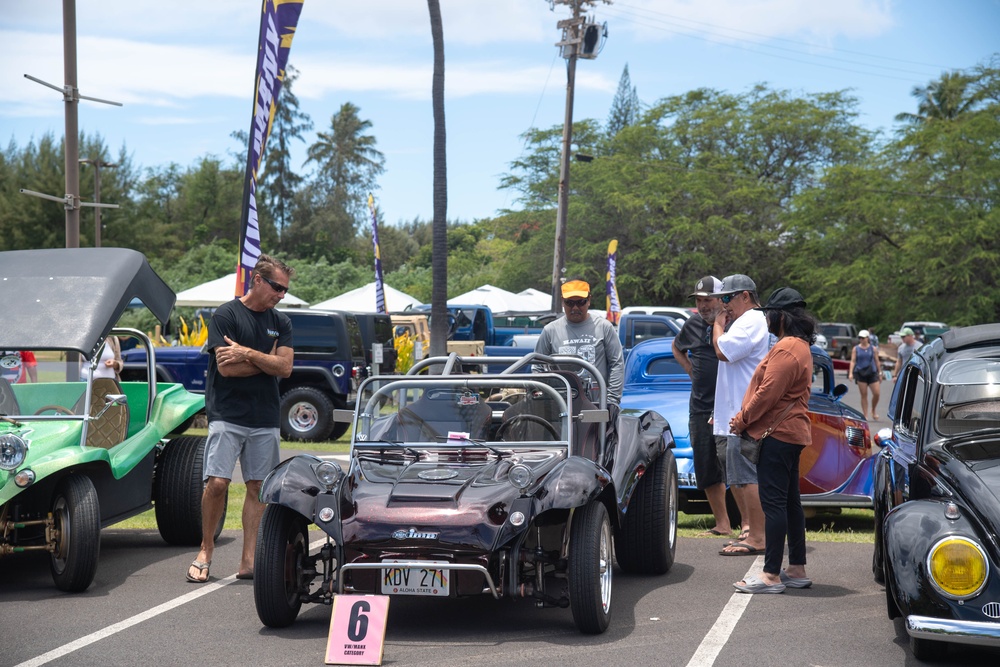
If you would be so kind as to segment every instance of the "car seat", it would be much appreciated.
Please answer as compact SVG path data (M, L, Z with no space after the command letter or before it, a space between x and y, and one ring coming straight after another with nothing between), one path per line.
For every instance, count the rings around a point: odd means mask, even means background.
M526 419L515 419L520 416L529 415L540 417L554 426L558 433L562 430L558 403L547 395L540 392L532 392L524 399L514 404L504 412L503 423L514 422L503 430L509 441L553 440L552 434L542 424ZM578 421L574 424L572 450L573 454L596 460L600 440L599 435L602 424L593 422L585 423ZM553 372L569 380L571 392L570 409L572 415L577 416L584 410L594 410L597 406L588 398L584 385L580 376L570 371L557 370ZM556 387L558 392L564 387L559 383Z
M110 407L98 418L89 422L86 443L88 447L110 448L122 442L127 434L130 414L127 404L118 404ZM113 394L123 394L122 388L114 378L95 378L92 384L91 395L90 416L95 417L104 409L107 396ZM82 406L77 409L78 414L82 410Z
M17 399L8 381L4 378L0 378L0 415L20 415L20 408Z
M477 394L464 392L449 388L428 388L419 399L399 410L398 421L403 441L432 441L445 439L449 431L469 433L469 439L482 440L487 438L492 415L492 411L488 403Z

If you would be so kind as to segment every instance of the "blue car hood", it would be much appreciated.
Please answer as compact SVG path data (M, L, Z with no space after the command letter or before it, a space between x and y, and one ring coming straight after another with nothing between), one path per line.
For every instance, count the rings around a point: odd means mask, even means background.
M627 388L624 392L620 407L635 409L656 411L668 421L678 447L689 447L689 391L665 391L660 387L651 389L637 388Z

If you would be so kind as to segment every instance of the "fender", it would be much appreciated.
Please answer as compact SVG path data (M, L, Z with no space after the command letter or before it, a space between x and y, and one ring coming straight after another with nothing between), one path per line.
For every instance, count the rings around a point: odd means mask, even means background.
M580 457L571 457L559 463L548 473L534 493L533 515L536 516L551 509L571 509L583 506L601 494L612 481L611 475L603 468L594 462Z
M340 491L345 476L342 470L331 489L325 489L318 479L314 468L325 461L312 455L299 455L284 461L269 473L261 484L260 499L261 503L281 505L298 513L332 537L338 544L342 544ZM327 507L333 511L332 518L328 521L319 520L320 511Z
M890 585L898 607L904 617L913 614L952 617L951 607L953 603L940 595L927 579L925 563L931 548L937 541L946 536L961 535L975 539L981 543L980 533L964 513L958 519L950 520L945 517L944 510L945 501L929 499L908 501L889 512L884 519L884 544L891 582L887 581L886 586Z

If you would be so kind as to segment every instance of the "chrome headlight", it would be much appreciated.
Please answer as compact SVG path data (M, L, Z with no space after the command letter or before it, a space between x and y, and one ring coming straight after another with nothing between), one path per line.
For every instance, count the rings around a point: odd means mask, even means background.
M520 490L527 488L532 482L532 473L529 467L522 464L516 464L509 469L508 474L508 479L511 484Z
M28 449L28 444L24 439L17 435L10 433L0 435L0 469L9 471L14 470L24 462Z
M942 594L953 599L969 599L980 593L986 585L989 571L989 563L981 546L966 537L954 536L941 539L932 547L927 558L927 569L931 583Z
M340 478L342 473L340 466L336 462L325 461L315 466L315 471L318 481L325 486L327 491L331 490Z

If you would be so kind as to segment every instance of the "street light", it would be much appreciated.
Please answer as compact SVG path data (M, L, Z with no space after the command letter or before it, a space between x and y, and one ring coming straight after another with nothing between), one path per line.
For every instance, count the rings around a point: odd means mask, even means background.
M78 160L82 164L89 164L93 166L95 170L95 192L94 196L95 210L95 226L94 247L101 247L101 213L100 198L101 168L114 168L118 166L116 163L110 163L104 162L98 158L83 158Z

